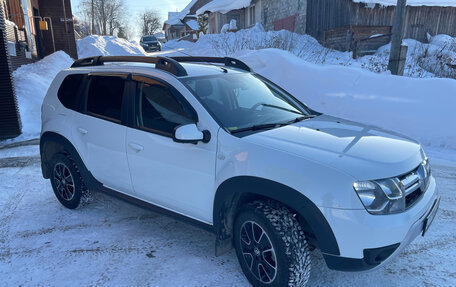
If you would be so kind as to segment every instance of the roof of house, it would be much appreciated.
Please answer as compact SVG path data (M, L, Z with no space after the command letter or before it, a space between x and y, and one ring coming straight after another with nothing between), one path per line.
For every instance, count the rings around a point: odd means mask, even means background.
M199 15L203 14L206 12L218 12L224 14L225 14L233 10L241 9L250 6L251 0L213 0L202 7L196 11L196 14Z
M199 26L197 21L195 20L190 20L185 23L193 30L198 30Z
M179 12L169 12L169 19L165 21L165 25L172 25L183 24L182 21L190 12L190 9L195 5L198 0L192 0L184 9Z
M456 1L454 0L407 0L407 6L433 6L452 7L456 7ZM385 6L396 6L397 4L397 0L352 0L353 2L358 3L363 3L371 5L379 4Z

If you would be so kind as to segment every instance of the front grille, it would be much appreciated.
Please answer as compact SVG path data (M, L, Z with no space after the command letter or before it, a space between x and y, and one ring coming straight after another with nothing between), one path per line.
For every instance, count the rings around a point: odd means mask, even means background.
M424 166L421 163L417 168L412 171L411 172L399 177L399 179L403 187L403 191L405 192L405 196L406 210L412 206L419 201L426 191L430 175L426 171Z

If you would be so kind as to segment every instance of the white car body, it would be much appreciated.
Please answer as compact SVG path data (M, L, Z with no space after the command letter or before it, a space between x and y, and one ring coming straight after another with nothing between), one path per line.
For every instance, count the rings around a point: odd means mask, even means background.
M332 230L338 246L339 254L331 254L322 250L330 268L342 270L364 270L382 266L377 264L363 268L357 265L352 268L340 266L342 260L364 260L364 249L374 249L397 244L393 255L382 261L383 265L423 231L423 221L439 198L434 178L431 174L429 187L415 204L404 212L385 215L376 215L368 213L353 187L354 182L394 177L409 173L420 165L426 158L420 144L406 137L374 127L324 115L293 124L240 137L235 136L224 130L181 81L170 73L143 65L106 65L67 69L57 75L50 87L42 107L42 137L47 133L55 133L67 139L74 147L88 171L106 188L152 204L210 226L214 225L214 209L216 204L216 192L223 183L235 177L252 177L266 179L286 186L302 194L318 208ZM160 79L176 89L198 113L198 131L209 131L212 139L206 143L200 141L196 144L181 144L168 137L124 126L65 108L56 96L61 83L68 74L117 73L119 72L153 77ZM220 73L220 68L208 65L183 64L191 77ZM227 73L244 73L236 69L228 69ZM296 203L304 209L308 205Z

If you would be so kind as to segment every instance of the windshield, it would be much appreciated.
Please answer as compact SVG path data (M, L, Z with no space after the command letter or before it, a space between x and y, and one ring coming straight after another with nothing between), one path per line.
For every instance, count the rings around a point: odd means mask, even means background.
M221 126L233 133L250 128L262 126L284 124L310 114L305 106L294 99L285 92L272 84L254 75L246 73L240 74L223 74L214 76L210 76L187 78L181 80L189 88Z
M157 39L153 36L146 36L142 38L142 41L145 42L150 42L157 41Z

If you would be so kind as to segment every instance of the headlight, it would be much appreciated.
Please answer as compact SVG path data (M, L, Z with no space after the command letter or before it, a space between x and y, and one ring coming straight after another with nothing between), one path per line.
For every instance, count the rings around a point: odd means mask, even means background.
M413 180L407 184L402 182L400 180L407 181L408 176L396 177L385 179L366 181L359 181L354 183L353 186L361 201L369 213L374 214L391 214L405 211L406 207L406 195L412 193L413 189L409 190L409 186L415 186L418 184L418 188L425 192L429 185L431 177L430 176L431 171L428 158L426 158L416 170L412 171L409 175ZM404 184L409 185L404 187Z
M401 212L405 210L405 198L402 189L402 185L397 178L390 178L392 179L387 179L371 181L363 181L355 182L353 186L363 204L367 210L369 212L373 214L388 214Z

